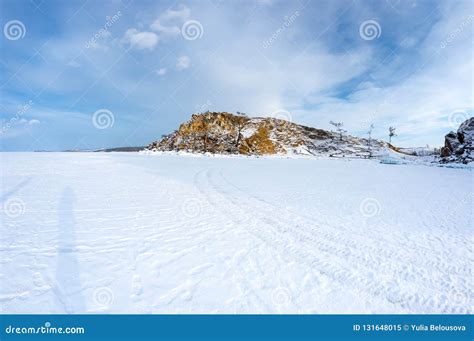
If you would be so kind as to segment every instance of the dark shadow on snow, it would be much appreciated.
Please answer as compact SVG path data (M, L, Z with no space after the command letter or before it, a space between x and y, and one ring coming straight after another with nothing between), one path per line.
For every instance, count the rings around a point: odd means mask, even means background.
M77 249L75 231L75 221L74 208L75 196L72 188L66 187L62 193L58 208L58 258L55 290L56 296L65 313L76 313L85 311L85 305L84 298L82 294L82 286L80 278L80 269L77 257Z

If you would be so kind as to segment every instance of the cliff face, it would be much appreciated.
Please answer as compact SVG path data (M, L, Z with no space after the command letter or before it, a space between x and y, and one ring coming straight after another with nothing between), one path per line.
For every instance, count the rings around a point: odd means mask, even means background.
M345 135L341 141L338 134L320 129L312 128L300 125L283 120L272 118L250 118L246 116L236 115L226 112L208 112L203 114L194 114L188 122L181 124L178 130L149 145L147 149L157 151L185 151L201 153L206 152L221 154L265 155L278 154L328 154L334 156L342 156L351 155L364 157L369 155L368 140ZM370 154L376 152L384 148L384 143L376 140L371 140Z
M445 136L445 146L441 150L441 162L451 162L464 163L466 164L474 161L474 149L473 145L474 135L474 117L472 117L462 123L456 132L452 131Z

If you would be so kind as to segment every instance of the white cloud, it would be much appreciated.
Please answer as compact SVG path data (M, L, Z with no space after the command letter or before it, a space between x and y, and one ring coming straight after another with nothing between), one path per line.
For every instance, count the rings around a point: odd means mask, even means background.
M455 7L446 12L446 16L433 26L430 33L418 48L418 53L422 55L419 60L413 59L413 71L404 77L402 81L383 87L369 86L354 92L346 99L330 98L322 95L313 102L318 107L314 110L301 111L302 116L309 122L327 122L329 118L344 121L351 131L360 131L372 121L376 121L378 137L386 137L386 130L390 124L396 126L400 141L406 145L442 145L443 135L452 129L448 116L454 110L469 111L473 109L472 96L472 78L473 66L471 54L464 49L473 37L467 28L461 32L443 49L442 44L452 32L458 32L466 15L462 7ZM387 63L384 67L384 77L389 79L400 72L399 65ZM377 63L374 68L380 67Z
M78 68L82 65L75 60L71 60L66 64L69 66L73 68Z
M179 27L175 25L171 25L167 26L162 24L160 21L160 19L156 19L152 24L150 28L155 31L165 35L178 35L182 32L181 31Z
M4 120L0 120L0 138L9 138L19 136L32 130L28 127L32 126L39 125L40 121L36 119L29 119L14 117L10 119Z
M272 51L252 52L260 48L260 40L255 41L251 38L240 36L218 53L209 57L203 71L213 89L226 89L222 104L216 99L216 105L221 105L223 110L244 111L251 115L265 116L271 115L274 111L282 109L289 111L301 107L313 93L326 93L339 84L343 83L365 72L368 67L367 62L371 57L371 51L364 49L354 51L350 54L329 52L324 46L315 44L302 54L299 50L295 53L283 42L275 46ZM280 55L282 59L274 59L272 55ZM294 117L297 123L300 117ZM317 125L315 120L311 123Z
M375 121L377 133L386 138L386 126L397 126L397 142L405 139L406 145L441 144L445 133L451 130L447 117L452 110L472 110L472 54L469 48L473 38L468 15L473 12L468 3L445 2L421 30L406 30L416 18L400 13L395 25L382 14L380 21L385 33L391 32L395 37L388 42L394 54L382 62L387 34L370 43L357 38L361 18L356 14L364 11L346 11L340 18L340 24L331 25L346 6L346 1L309 6L267 49L261 45L283 24L284 15L290 15L299 7L293 2L283 2L272 8L261 8L247 24L241 26L234 12L253 13L255 4L223 4L217 7L208 3L193 7L192 12L183 6L150 17L156 8L146 7L147 12L128 17L119 39L111 40L108 54L91 47L82 57L80 49L90 37L73 25L63 38L49 41L40 52L48 64L27 63L19 76L38 92L47 87L47 93L63 96L71 103L97 79L97 70L90 60L101 70L106 70L112 61L119 59L123 52L117 45L126 44L147 52L140 56L139 63L127 58L120 59L121 67L112 68L106 75L124 94L131 92L126 102L128 112L144 112L165 101L172 82L187 83L180 87L180 109L172 102L166 110L178 110L182 120L198 104L210 98L214 110L242 111L252 115L269 115L278 108L290 111L294 122L329 129L329 120L342 121L351 134L362 134L371 121ZM188 42L178 35L182 22L195 17L202 21L209 33L206 40ZM101 91L110 91L110 81L96 83L97 91L89 91L85 96L87 102L101 104ZM80 69L69 68L69 73L57 78L58 67L67 65L71 59L80 63ZM158 77L191 67L199 77L187 77L187 72L175 73L164 82ZM40 116L35 107L35 116L50 127L49 117ZM14 78L9 83L21 90L25 87ZM377 6L357 2L357 6L366 6L368 13L373 6L376 14ZM340 37L351 36L349 44L341 44ZM12 60L12 67L21 68L20 59ZM49 114L56 104L44 111ZM147 77L151 70L157 76ZM69 110L80 110L74 106Z
M243 111L253 115L270 115L274 110L283 109L290 111L295 122L322 128L330 128L329 120L343 121L351 134L363 134L372 121L376 126L375 134L380 138L386 138L386 131L390 125L396 126L399 136L396 141L404 145L439 145L443 143L444 134L451 130L447 117L454 109L472 111L472 55L466 48L472 40L472 31L463 23L470 21L465 9L461 5L445 8L446 15L432 25L430 33L422 38L409 35L400 42L401 48L394 53L393 59L382 60L375 44L361 44L345 48L338 52L327 42L319 41L311 46L305 46L305 52L281 38L268 49L261 49L261 40L255 39L244 28L228 42L225 47L209 57L201 73L205 75L210 88L218 92L222 91L222 96L213 101L220 110ZM193 68L200 68L199 60L190 55L195 61ZM406 55L408 48L416 48L416 53ZM447 42L446 47L441 49L443 42ZM254 33L259 31L252 27Z
M156 71L157 75L162 76L166 74L167 73L167 69L165 68L161 68L157 70Z
M165 36L179 36L181 33L181 26L190 16L191 12L189 8L183 5L178 8L174 9L168 9L162 14L150 25L150 29L158 33L160 37Z
M189 8L186 6L182 5L178 7L180 8L174 9L169 9L163 13L164 14L160 17L164 20L175 20L175 19L183 21L187 20L190 16L191 12Z
M169 36L172 37L180 36L181 32L180 26L190 17L191 12L189 8L183 5L182 5L177 8L172 8L167 10L154 21L149 27L151 31L140 31L134 28L131 28L126 31L122 42L123 42L137 49L146 50L144 49L152 50L162 38ZM183 67L187 69L187 66Z
M35 125L40 124L40 121L37 119L28 119L23 118L16 120L14 119L9 121L13 124L11 125Z
M145 31L141 32L134 28L126 30L123 40L124 43L128 44L132 47L138 49L144 49L153 50L157 44L159 40L158 35L152 32Z
M273 0L258 0L257 2L262 5L271 5L273 4Z
M101 38L107 38L111 37L111 32L107 30L106 30L103 29L99 31L98 34Z
M191 64L191 61L189 57L187 56L182 56L178 58L176 66L178 70L183 70L189 68Z

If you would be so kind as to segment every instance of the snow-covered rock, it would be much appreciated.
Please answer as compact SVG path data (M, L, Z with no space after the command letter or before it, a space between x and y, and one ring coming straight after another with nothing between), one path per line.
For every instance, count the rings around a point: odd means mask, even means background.
M251 118L241 115L236 115L226 112L208 112L193 115L189 121L180 125L178 130L149 145L147 150L158 151L187 151L195 153L262 155L280 154L285 155L325 155L337 157L351 156L356 157L367 157L382 154L387 148L386 143L373 139L369 143L368 139L359 138L347 135L341 138L337 133L305 126L274 118Z
M464 163L466 164L474 161L474 149L473 145L474 135L474 117L472 117L462 123L456 132L452 131L445 136L445 146L441 150L441 162L444 163L453 162Z

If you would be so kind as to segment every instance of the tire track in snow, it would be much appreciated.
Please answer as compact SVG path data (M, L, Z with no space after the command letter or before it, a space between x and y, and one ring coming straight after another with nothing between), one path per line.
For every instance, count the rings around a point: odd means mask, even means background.
M194 184L199 191L213 207L217 209L233 222L235 226L240 228L243 226L246 231L268 246L272 242L265 236L258 232L247 228L249 221L246 214L238 214L232 209L237 208L238 212L241 208L222 205L222 200L217 196L215 192L209 190L210 188L209 184L206 179L206 175L204 169L195 174L194 179ZM241 286L242 298L247 301L251 300L245 304L251 308L251 305L255 306L259 312L263 313L262 306L266 312L275 312L274 308L268 304L268 300L264 298L257 292L248 278L247 270L241 266L241 258L239 261L229 266L228 261L226 264L233 277L238 280L237 285ZM235 267L239 268L231 268L231 266Z
M362 243L364 244L364 249L368 249L374 254L382 255L388 259L398 259L402 263L406 261L406 255L415 252L410 261L410 266L415 263L417 264L418 273L426 275L425 268L436 269L438 273L444 275L447 273L470 277L472 276L472 261L462 266L449 263L443 260L447 258L452 259L452 255L448 252L441 253L437 251L418 244L411 244L408 247L402 244L397 244L378 235L377 238L367 235L362 235L350 229L342 229L335 226L331 226L325 222L318 221L314 218L297 213L292 212L284 208L273 205L257 197L247 193L227 180L220 170L219 175L223 181L240 192L256 200L269 210L281 212L287 215L287 221L299 221L310 225L317 224L320 228L324 227L330 231L323 235L334 242L340 242L340 238L343 238L342 234L346 234L350 233L351 239L345 238L344 242L346 246L357 247ZM385 229L389 230L390 226L386 224ZM463 244L468 244L467 239L465 239ZM379 248L382 243L385 248ZM416 242L410 239L410 242L414 243ZM355 243L354 239L360 240Z
M318 259L318 255L311 251L307 251L312 256L308 258L308 253L303 253L300 247L288 242L289 233L282 233L273 228L271 224L259 219L255 214L251 214L249 219L249 212L255 212L254 208L247 209L240 206L223 195L218 191L213 188L212 184L205 180L209 172L204 175L204 180L199 180L203 175L204 171L196 173L195 182L196 186L207 198L214 206L235 222L237 226L243 227L252 235L259 239L262 243L278 252L279 257L287 261L291 259L299 264L301 260L312 259L309 263L305 262L309 272L314 269L314 265L318 265L316 270L322 275L342 284L343 287L347 287L345 283L347 280L346 274L351 270L347 268L343 271L335 273L334 269L327 269L328 264ZM341 280L340 276L345 276ZM253 291L256 296L260 296ZM226 201L225 205L221 204ZM293 292L290 296L294 296ZM237 215L236 211L240 212Z
M297 224L298 229L294 228L295 222L300 217L281 217L281 209L274 207L269 207L249 197L247 193L245 198L240 200L233 198L229 191L222 190L222 184L216 185L217 178L208 170L206 174L207 180L214 191L220 194L223 199L247 213L252 212L254 218L268 227L265 231L271 231L271 236L262 237L268 241L268 237L275 243L275 239L285 239L289 241L297 235L296 247L290 243L283 247L283 252L288 251L299 254L298 260L309 258L301 253L300 246L303 245L310 250L317 246L320 252L339 259L337 266L339 269L330 268L337 263L330 264L320 260L315 261L319 266L326 269L328 274L343 285L347 286L347 283L358 283L358 290L366 292L412 311L430 312L434 310L445 312L462 312L468 309L459 306L450 307L448 302L432 298L441 290L449 288L449 282L444 279L433 279L419 268L404 265L406 260L402 260L401 266L389 261L394 255L388 254L380 258L381 248L376 249L372 247L370 253L361 251L368 245L354 244L339 234L334 236L327 233L314 235L315 230L301 229L302 224ZM417 281L416 286L417 290L424 287L426 292L431 293L428 298L416 293L405 292L399 284L404 283L404 287L413 287L413 281L418 279L421 274L422 279ZM381 284L374 280L384 265L389 272L386 276L386 283ZM344 267L340 263L347 264L347 259L353 259L352 266L358 269ZM433 293L433 284L442 287L437 290ZM368 276L357 276L361 271L365 272ZM314 253L310 252L311 257L317 257ZM416 269L411 273L407 273L410 269ZM277 214L279 218L272 218ZM468 291L465 296L470 296ZM272 230L272 226L278 227Z
M224 182L244 195L257 201L262 208L270 212L274 211L282 213L286 215L286 222L292 222L297 221L303 224L316 225L320 228L324 227L328 232L317 231L323 233L326 238L339 244L342 238L346 246L357 248L361 243L364 244L364 249L369 250L375 254L382 255L388 259L392 259L396 258L404 262L407 254L415 252L417 253L412 257L411 264L416 262L419 266L419 272L424 273L421 269L428 268L436 268L440 274L450 273L454 273L465 276L472 276L472 267L468 265L461 267L443 261L444 258L451 257L448 253L441 253L437 251L418 244L412 244L408 247L400 243L396 244L387 239L382 236L373 237L370 235L363 235L354 230L341 228L336 226L332 226L325 222L317 221L316 218L303 215L299 213L292 212L282 207L279 207L246 192L233 184L224 177L221 170L218 175ZM344 238L342 234L351 234L351 239ZM385 224L385 228L388 229L391 227ZM464 240L463 244L468 244L467 240ZM379 248L382 243L385 248Z

